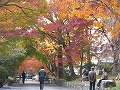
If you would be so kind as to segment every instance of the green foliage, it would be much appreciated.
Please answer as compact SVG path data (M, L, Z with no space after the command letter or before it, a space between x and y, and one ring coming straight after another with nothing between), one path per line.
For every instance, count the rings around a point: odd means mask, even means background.
M116 86L116 82L105 82L107 83L103 86L106 88L110 87L111 88Z
M7 72L9 71L5 70L7 69L2 66L0 66L0 84L4 84L4 83L7 78L9 73Z
M21 37L18 37L14 38L8 38L0 42L0 65L4 66L9 72L12 77L14 75L16 71L19 67L23 61L24 60L28 57L33 56L37 57L36 58L44 63L47 63L48 61L46 57L43 53L37 51L37 43L36 38Z
M26 47L26 53L27 51L26 55L29 56L35 56L37 60L44 62L42 63L47 63L48 61L46 56L42 53L36 50L33 46L30 45Z
M14 75L15 71L17 70L21 63L26 57L25 58L26 54L25 56L25 51L23 49L19 49L19 51L17 48L16 50L12 50L11 52L1 55L0 56L0 65L6 67L7 70L9 71L10 75Z
M7 80L8 86L13 84L11 83L14 83L14 78L13 78L9 76Z
M107 63L102 67L105 68L106 68L107 72L110 72L112 67L112 65L108 63Z
M2 55L6 54L11 53L11 51L18 49L23 49L24 47L23 43L24 45L24 42L23 42L25 38L23 37L24 38L18 37L17 36L13 38L10 37L5 39L1 39L0 42L0 55Z
M36 51L36 50L33 46L29 45L26 47L26 51L27 53L26 54L30 56L32 56Z
M120 81L117 81L116 83L116 87L112 88L114 90L120 90Z
M37 51L34 55L36 58L44 63L47 63L48 61L47 57L42 53Z
M95 64L91 62L87 62L87 63L84 64L86 65L82 66L88 70L90 70L92 66L95 66Z

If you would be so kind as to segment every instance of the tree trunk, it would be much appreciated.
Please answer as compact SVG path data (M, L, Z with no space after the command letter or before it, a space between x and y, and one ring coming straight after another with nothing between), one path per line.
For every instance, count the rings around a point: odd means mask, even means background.
M63 31L59 30L58 39L58 46L59 44L58 51L58 62L57 75L58 79L62 77L63 77L63 67L62 54L62 47L63 43L62 32Z
M80 70L80 76L82 76L82 65L83 63L81 59Z
M81 61L80 68L80 76L82 76L82 71L83 59L83 52L81 52L80 57Z
M63 67L62 54L62 46L60 46L58 50L58 69L57 73L58 71L58 76L59 78L63 77Z
M113 52L114 58L114 62L112 72L114 74L118 74L116 73L120 72L120 35L119 37L115 38L114 42L113 40L114 46Z
M69 68L70 70L71 76L75 76L74 67L73 69L73 64L72 63L68 63Z
M68 65L70 70L71 76L75 76L75 74L73 66L71 54L70 56L69 53L70 52L69 49L65 49L66 54L67 58L69 61L68 60Z

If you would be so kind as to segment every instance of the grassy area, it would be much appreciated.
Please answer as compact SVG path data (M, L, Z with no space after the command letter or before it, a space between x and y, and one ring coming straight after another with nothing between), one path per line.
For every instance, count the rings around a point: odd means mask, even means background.
M116 83L116 87L113 88L113 90L120 90L120 80L118 81L117 79Z
M110 75L108 78L108 79L113 80L114 79L115 81L116 75ZM101 75L97 75L96 78L99 79L101 78Z

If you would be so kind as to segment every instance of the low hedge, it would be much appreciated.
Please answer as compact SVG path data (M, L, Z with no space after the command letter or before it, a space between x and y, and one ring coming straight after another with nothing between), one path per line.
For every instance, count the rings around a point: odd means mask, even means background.
M8 75L8 72L5 67L1 66L0 67L0 87L2 87L7 79Z

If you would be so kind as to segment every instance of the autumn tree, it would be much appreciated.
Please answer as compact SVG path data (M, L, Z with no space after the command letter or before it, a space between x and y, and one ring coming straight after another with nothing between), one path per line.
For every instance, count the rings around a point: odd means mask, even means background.
M114 66L115 70L119 70L118 69L119 64L117 64L119 61L119 44L120 22L120 17L119 0L78 0L63 0L50 0L49 5L47 10L47 5L48 5L46 1L42 0L21 0L23 1L15 0L17 1L11 0L4 0L0 1L0 10L1 8L0 15L1 20L0 25L0 37L1 35L0 43L2 43L8 40L4 37L9 37L18 34L23 37L26 35L26 36L30 36L34 34L36 35L34 40L36 41L38 37L42 40L45 40L46 37L50 39L57 44L56 45L55 49L56 48L58 59L58 67L61 69L59 73L62 75L63 62L62 55L66 55L67 59L69 60L68 64L71 72L74 75L72 55L70 52L71 49L78 49L75 51L76 50L72 50L77 54L79 50L79 55L81 55L81 60L83 60L83 58L84 54L86 59L87 57L88 61L90 61L92 56L91 51L91 47L102 44L101 42L97 43L96 41L99 41L99 37L102 36L106 37L109 42L111 45L114 55ZM37 51L39 47L35 46L35 44L31 43L29 43L30 45L28 50L33 50ZM61 53L64 48L65 54ZM11 30L13 31L8 31L8 33L4 32L7 30ZM11 33L14 31L18 33L15 34ZM47 56L48 54L45 50L45 52ZM68 48L70 47L75 47L73 48Z
M119 42L119 38L120 28L119 26L120 22L120 16L119 18L120 14L119 11L120 4L118 0L105 0L107 1L102 0L99 0L95 1L91 1L89 4L89 9L87 9L91 11L90 14L87 15L91 15L89 16L93 17L94 20L93 27L97 27L98 28L94 28L96 32L101 34L102 37L102 35L106 37L108 41L111 45L112 51L113 49L114 64L113 68L116 69L112 71L114 71L118 70L119 72L119 64L115 64L119 62L119 55L118 53L120 52L116 51L120 49L118 47L120 46L117 44L115 44ZM112 38L116 38L116 37L118 38L114 41L113 39L112 41ZM86 2L87 4L87 1Z
M17 28L23 28L28 27L32 25L36 22L35 19L41 15L45 14L47 10L47 2L44 0L28 0L30 1L26 0L1 0L0 3L0 19L1 17L0 26L0 31L2 30L4 31L10 29L8 30L13 30L13 29L15 30Z
M2 34L2 37L4 37L4 40L0 39L3 41L0 43L1 45L0 49L4 51L0 51L2 57L3 56L4 58L1 57L0 60L0 62L4 62L5 63L1 65L5 65L8 69L9 67L10 71L12 70L15 72L12 74L16 74L15 73L18 69L18 68L23 61L28 57L33 56L35 56L37 59L38 60L44 63L47 63L47 59L45 55L41 52L37 50L38 48L37 38L36 36L38 35L34 34L36 35L32 34L32 35L29 33L23 30L17 30L13 32L8 32L7 34L7 32L4 34ZM21 50L25 53L23 53L18 51ZM23 33L19 33L22 32L24 31L24 36ZM12 63L15 62L17 63ZM20 54L22 53L22 55ZM10 62L7 62L8 61ZM13 65L14 64L16 65Z
M43 65L42 62L41 62L35 59L37 58L33 57L35 56L28 58L22 62L20 66L18 71L20 72L18 73L22 73L23 69L26 73L32 74L33 75L38 74L39 71L41 66Z
M104 36L106 37L108 41L111 45L113 49L114 56L114 68L116 67L118 68L119 65L117 64L115 64L115 63L119 61L118 57L119 57L118 53L119 53L116 49L116 44L113 43L117 43L118 43L119 40L120 24L119 26L120 22L120 12L119 14L120 10L119 9L120 5L119 0L105 0L107 1L101 0L97 0L93 1L89 0L81 0L77 1L79 2L78 4L76 0L71 0L72 2L76 2L76 3L74 7L72 7L72 11L69 10L71 10L70 7L68 7L70 9L66 11L63 9L62 9L64 13L64 17L68 17L67 16L71 17L77 15L75 16L81 17L88 20L92 20L93 21L93 25L91 26L90 27L91 30L93 35L96 36ZM112 37L118 37L118 39L114 40L117 42L112 42ZM70 6L72 4L67 1L66 1L69 5ZM118 44L117 45L117 50L119 46L118 45ZM96 38L98 40L100 39L98 37L98 39ZM67 7L66 8L64 6L65 10ZM62 14L58 14L61 15L62 17ZM65 4L64 4L64 5L68 6ZM91 38L94 39L95 39L95 38ZM99 43L98 45L100 45ZM118 65L118 66L116 66L117 65Z
M94 36L101 35L102 37L102 35L106 37L111 44L114 44L110 41L112 40L111 37L114 36L118 36L119 38L119 23L120 19L119 10L119 0L105 0L107 1L101 0L92 1L90 0L82 0L78 1L74 0L67 1L67 0L66 1L56 0L52 0L52 4L54 1L54 9L51 10L54 10L59 11L53 15L56 16L62 19L63 20L67 21L67 18L74 17L72 16L76 16L89 20L93 20L93 26L90 27L92 31L92 35L94 31ZM116 59L116 55L115 53L114 59ZM118 61L118 59L113 61L116 61L114 62ZM117 51L113 49L115 52ZM117 56L118 58L118 53ZM93 37L92 39L94 39ZM118 39L117 41L119 41ZM113 48L113 45L112 46Z
M6 53L8 55L16 49L23 49L25 52L25 58L27 54L25 50L27 45L31 43L25 44L27 43L26 41L24 44L24 40L28 40L29 39L25 39L24 36L30 37L32 35L29 32L31 26L33 26L36 22L36 18L38 18L40 16L45 14L47 10L47 2L44 0L12 0L1 0L0 3L0 19L1 17L0 26L0 54L4 55L5 57ZM9 57L13 57L15 61L19 60L20 62L20 58L18 57L15 58L15 56L11 56ZM40 56L38 52L36 56L40 59L39 56ZM11 63L15 62L11 59L9 59ZM1 59L1 62L6 62L5 60ZM20 65L16 66L17 64L16 62L16 65L12 65L17 67ZM26 59L22 57L22 61L24 59ZM31 42L32 45L30 46L33 46L33 44ZM43 54L44 58L46 57Z
M78 2L66 1L60 2L62 1L56 1L52 4L51 2L50 4L50 8L48 14L49 15L47 15L43 18L43 22L45 18L46 22L44 22L44 25L40 24L45 28L42 30L48 33L56 38L55 41L58 41L58 46L59 44L58 50L58 54L59 58L61 58L62 58L62 48L64 48L66 53L67 59L69 60L68 63L70 70L72 75L74 75L73 64L72 58L71 56L73 55L69 54L70 52L70 50L66 48L69 47L71 44L71 40L72 42L71 38L77 33L72 33L78 30L83 29L83 33L84 32L84 28L88 27L91 23L93 21L89 20L91 21L84 20L84 18L80 18L76 15L70 16L71 12L69 11L74 12L74 9L71 10L70 8L76 8L75 5L77 4L79 7L79 3ZM59 59L61 60L57 62L62 62L61 59ZM63 9L64 7L64 11ZM80 39L79 37L78 39ZM66 7L67 6L69 7ZM77 17L74 17L75 16ZM80 33L79 34L80 36ZM56 40L57 39L59 40Z

